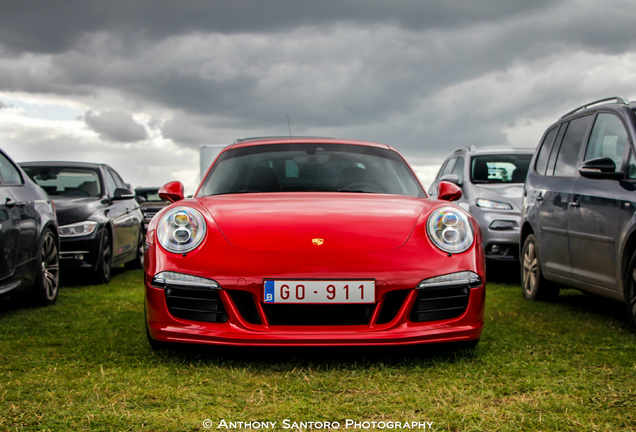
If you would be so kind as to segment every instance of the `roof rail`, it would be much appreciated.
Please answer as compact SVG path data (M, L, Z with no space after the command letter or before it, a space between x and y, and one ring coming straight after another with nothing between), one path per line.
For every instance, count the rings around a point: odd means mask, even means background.
M456 153L466 150L467 151L476 151L476 149L475 145L469 145L455 150L455 154Z
M581 106L563 115L561 118L563 118L572 114L580 110L582 110L597 104L610 101L614 101L614 100L618 103L624 104L625 105L629 104L629 101L621 97L608 97L610 98L606 98L594 101Z

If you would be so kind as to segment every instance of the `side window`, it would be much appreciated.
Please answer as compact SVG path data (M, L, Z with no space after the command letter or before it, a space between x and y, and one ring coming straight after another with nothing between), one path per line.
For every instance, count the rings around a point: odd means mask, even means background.
M114 181L118 188L127 188L127 186L117 172L111 169L107 170L112 174Z
M546 133L540 147L539 153L536 160L535 167L536 172L541 175L545 175L550 153L558 128L555 126Z
M590 137L584 160L594 159L600 157L607 157L613 160L618 171L620 169L627 141L627 133L620 119L614 115L606 113L600 113L595 122Z
M452 158L447 161L442 168L439 173L438 178L448 174L452 174L457 158Z
M0 152L0 185L19 185L23 184L22 176L20 174L17 168Z
M582 145L582 142L589 125L593 119L593 116L589 115L584 117L580 117L570 121L562 141L556 161L554 175L557 176L570 177L575 175L578 156Z
M546 175L550 176L554 175L554 170L559 148L566 130L568 126L569 122L564 122L559 126L557 134L551 150L550 149L550 154L546 171Z
M630 149L628 162L627 177L629 179L636 179L636 158L634 154L634 151Z
M109 196L113 197L115 189L119 187L112 174L110 170L107 169L103 172L105 172L106 181L109 193Z
M458 176L459 184L463 184L464 164L464 158L465 157L461 156L457 158L457 161L453 170L452 173Z

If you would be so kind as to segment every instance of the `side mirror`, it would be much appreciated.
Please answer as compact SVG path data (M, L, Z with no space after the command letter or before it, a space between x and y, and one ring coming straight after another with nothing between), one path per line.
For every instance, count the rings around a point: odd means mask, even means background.
M440 181L444 181L452 183L458 186L461 186L460 179L459 181L459 176L456 174L446 174L440 178Z
M184 187L182 183L178 181L174 181L166 184L159 189L158 193L160 198L172 202L176 202L184 199Z
M609 179L620 180L624 178L624 173L620 172L616 172L616 167L614 162L611 158L605 157L599 157L583 162L579 167L578 171L581 176L592 179Z
M440 181L438 187L437 198L441 200L452 201L457 200L461 198L462 194L461 188L455 184L448 181Z
M116 188L114 192L113 199L114 200L122 200L133 199L135 198L135 194L129 189L123 188Z

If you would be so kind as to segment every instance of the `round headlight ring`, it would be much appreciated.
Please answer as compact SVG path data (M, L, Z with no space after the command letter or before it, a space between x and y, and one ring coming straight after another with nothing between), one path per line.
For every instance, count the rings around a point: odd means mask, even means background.
M448 212L450 213L445 213L443 216L443 222L446 226L451 227L457 225L458 221L458 216L454 213L452 213Z
M462 210L452 207L442 207L433 211L429 217L427 223L427 233L430 239L437 248L447 253L456 254L464 252L472 246L474 239L473 227L468 217Z
M186 228L181 227L181 228L176 229L173 233L173 240L178 244L184 244L188 242L192 237L192 235L191 231Z
M161 246L166 250L173 253L186 253L191 251L200 245L204 238L206 233L206 223L204 218L200 212L193 208L184 206L180 206L168 210L162 216L157 226L157 239Z
M190 219L186 211L179 211L175 213L174 212L173 219L174 223L179 226L185 226L189 223Z

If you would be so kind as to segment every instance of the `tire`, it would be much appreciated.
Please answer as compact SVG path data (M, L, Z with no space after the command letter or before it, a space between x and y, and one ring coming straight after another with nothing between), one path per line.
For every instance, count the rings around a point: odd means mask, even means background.
M106 228L103 231L100 246L100 252L98 258L98 263L93 275L93 280L95 284L105 284L110 282L112 262L112 249L110 231Z
M36 274L29 298L30 302L34 305L41 306L52 305L56 303L59 291L59 249L55 235L50 229L45 229L40 240L36 272Z
M525 240L523 245L521 257L521 282L524 298L527 300L545 300L557 298L559 291L559 287L548 281L543 277L538 244L534 235L530 234Z
M636 333L636 251L631 257L624 282L624 294L627 307L627 318Z
M144 231L142 227L140 227L139 232L137 248L137 253L134 259L130 261L125 264L125 268L129 270L140 269L144 267L145 243L145 235Z

